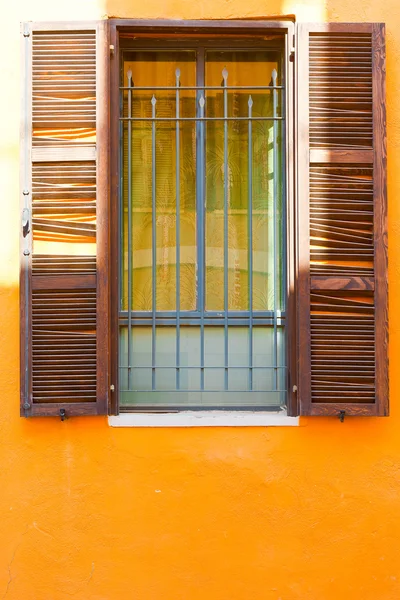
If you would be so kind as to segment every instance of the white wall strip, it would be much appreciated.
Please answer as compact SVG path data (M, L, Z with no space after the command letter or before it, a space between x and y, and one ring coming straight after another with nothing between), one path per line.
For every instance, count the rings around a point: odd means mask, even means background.
M221 427L242 426L260 426L264 427L273 426L299 426L299 417L290 417L284 412L258 412L236 411L183 411L176 413L124 413L117 416L112 416L108 417L109 425L113 427L191 427L216 426Z

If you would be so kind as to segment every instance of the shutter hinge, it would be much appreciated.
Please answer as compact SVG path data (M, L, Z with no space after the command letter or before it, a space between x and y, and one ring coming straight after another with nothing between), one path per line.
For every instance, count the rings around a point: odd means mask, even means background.
M115 46L111 44L110 47L110 55L113 56L115 52Z
M63 408L61 408L59 412L61 421L64 421L66 418L66 410Z
M115 391L115 387L114 384L111 384L110 387L110 391L113 392Z
M23 34L23 36L27 38L28 37L30 37L30 32L28 31L24 31Z
M294 61L295 53L295 49L296 48L292 47L289 54L289 59L292 63Z
M344 421L345 416L345 412L346 411L342 410L340 411L339 412L338 417L341 423L345 422Z
M22 211L22 229L24 237L26 237L29 232L30 228L30 212L29 208L24 208ZM26 195L25 192L24 190L24 195Z
M298 389L297 385L293 385L292 390L293 393L297 393Z

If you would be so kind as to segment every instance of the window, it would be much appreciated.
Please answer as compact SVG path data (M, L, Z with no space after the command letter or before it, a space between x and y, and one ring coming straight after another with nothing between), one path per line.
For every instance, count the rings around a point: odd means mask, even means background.
M286 402L285 307L284 189L284 79L283 40L252 37L234 42L223 38L197 41L179 40L165 49L166 39L123 40L126 47L121 48L121 259L119 383L121 407L223 408L232 407L253 408L278 407Z
M326 415L388 415L386 181L383 24L294 24L290 22L164 22L111 20L92 24L25 24L23 30L24 84L21 157L21 412L22 416L96 414L143 408L174 410L184 407L265 408L286 404L289 414Z

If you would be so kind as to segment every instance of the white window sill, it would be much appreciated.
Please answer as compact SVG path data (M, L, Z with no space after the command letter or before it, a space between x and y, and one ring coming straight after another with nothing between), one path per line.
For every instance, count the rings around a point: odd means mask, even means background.
M113 427L206 427L257 426L263 427L274 426L299 426L299 417L288 417L285 411L277 412L221 411L184 411L175 413L124 413L117 416L108 416L108 424Z

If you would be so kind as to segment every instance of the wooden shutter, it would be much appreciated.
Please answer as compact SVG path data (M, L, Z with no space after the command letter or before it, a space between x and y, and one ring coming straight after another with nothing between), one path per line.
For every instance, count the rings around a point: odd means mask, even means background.
M308 415L388 415L388 355L386 171L385 92L385 55L384 28L383 24L341 24L305 25L298 26L297 92L298 104L298 258L299 385L300 413Z
M78 23L24 24L21 31L23 76L22 85L21 195L21 416L81 415L106 414L108 397L108 146L109 119L108 102L108 43L107 22Z

